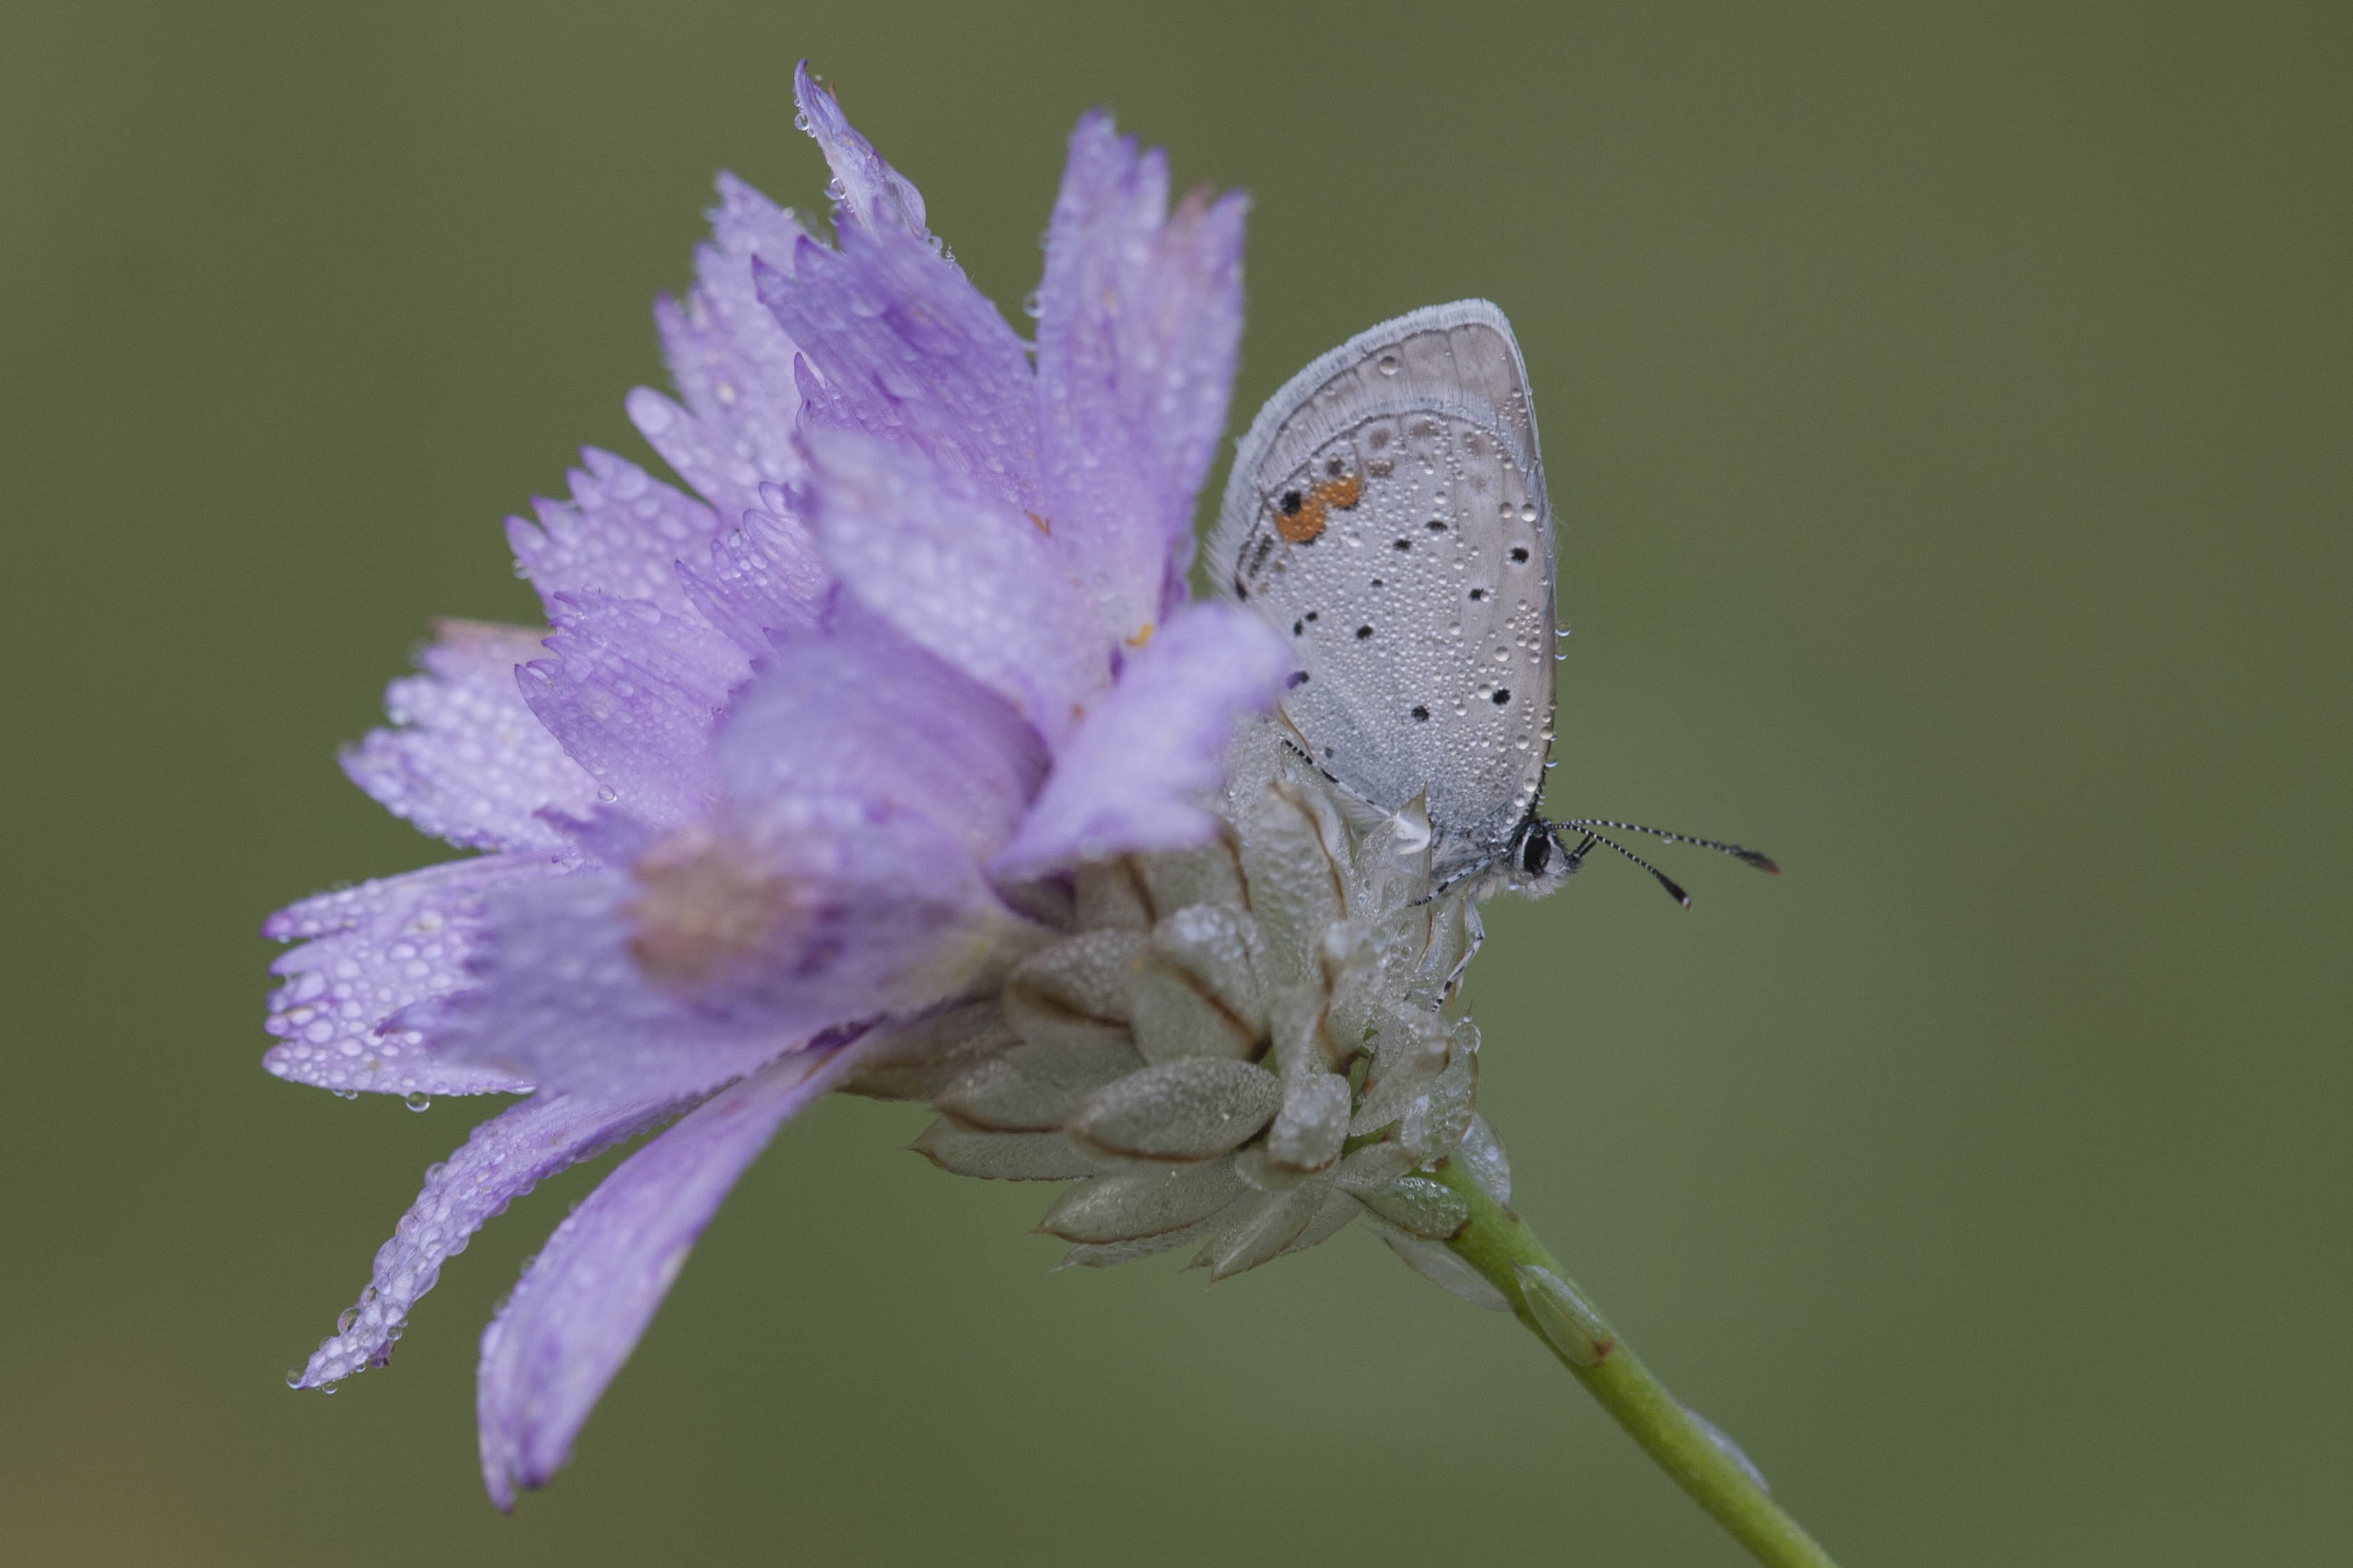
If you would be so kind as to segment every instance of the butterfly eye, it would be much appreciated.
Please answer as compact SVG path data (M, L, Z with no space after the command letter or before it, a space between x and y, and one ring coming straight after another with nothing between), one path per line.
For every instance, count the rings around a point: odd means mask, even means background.
M1549 834L1539 830L1529 832L1524 841L1521 857L1521 866L1524 872L1531 876L1541 875L1548 867L1552 852L1552 841Z

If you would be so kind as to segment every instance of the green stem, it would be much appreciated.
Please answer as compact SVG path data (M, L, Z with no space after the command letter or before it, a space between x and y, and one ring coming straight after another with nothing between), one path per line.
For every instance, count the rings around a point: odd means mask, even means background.
M1654 1461L1759 1561L1772 1568L1835 1568L1827 1553L1708 1433L1602 1320L1520 1218L1488 1194L1458 1160L1436 1174L1470 1205L1472 1218L1449 1247L1506 1297L1518 1319L1544 1342Z

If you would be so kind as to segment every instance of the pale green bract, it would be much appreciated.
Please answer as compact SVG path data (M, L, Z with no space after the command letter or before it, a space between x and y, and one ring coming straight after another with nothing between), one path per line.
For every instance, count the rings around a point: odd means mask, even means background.
M1508 1167L1492 1131L1475 1113L1479 1031L1446 1006L1478 935L1477 914L1462 893L1431 897L1430 835L1419 802L1388 817L1371 816L1304 764L1271 724L1257 724L1235 742L1218 839L1197 850L1123 857L1078 868L1058 939L1014 969L999 994L921 1020L868 1046L845 1089L885 1098L928 1100L942 1114L914 1146L945 1171L980 1178L1071 1182L1040 1226L1072 1244L1065 1264L1104 1266L1187 1247L1216 1280L1316 1245L1360 1217L1419 1271L1482 1306L1507 1310L1505 1298L1444 1247L1470 1218L1462 1198L1421 1173L1460 1157L1499 1203L1509 1199Z

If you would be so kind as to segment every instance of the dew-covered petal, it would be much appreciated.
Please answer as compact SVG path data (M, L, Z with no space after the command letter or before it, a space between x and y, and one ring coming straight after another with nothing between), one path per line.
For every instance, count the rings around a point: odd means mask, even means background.
M794 95L800 125L817 142L836 179L837 216L860 227L895 231L920 241L927 237L925 205L917 189L882 159L871 143L849 124L831 89L821 83L803 59L796 67Z
M508 1108L475 1127L467 1142L446 1162L430 1168L418 1196L375 1257L371 1285L293 1382L299 1387L330 1386L367 1367L385 1365L416 1301L434 1287L444 1261L464 1249L473 1234L538 1182L649 1127L675 1106L633 1095L585 1096L542 1092Z
M782 1123L822 1091L849 1060L849 1050L797 1052L718 1094L627 1159L559 1226L484 1335L478 1388L478 1416L486 1485L501 1508L511 1508L517 1488L541 1485L567 1460L577 1432L639 1338L721 1202Z
M1095 1092L1071 1121L1066 1131L1085 1146L1128 1158L1181 1161L1210 1159L1231 1151L1266 1125L1282 1103L1281 1085L1271 1075L1247 1062L1195 1058L1147 1067Z
M707 1091L757 1068L829 1021L802 1020L797 1031L779 1027L763 1009L698 1008L649 983L628 948L638 927L630 911L642 891L631 877L614 869L586 869L550 881L505 889L490 900L476 942L471 988L443 1002L406 1011L396 1023L422 1030L434 1052L444 1059L547 1088L611 1095L631 1090L679 1099Z
M757 293L804 357L805 426L854 431L903 446L1015 514L1039 510L1034 384L1025 344L920 225L920 199L842 120L828 94L810 96L804 109L845 193L837 212L838 250L804 239L788 258L765 256L755 272Z
M1106 637L1132 638L1146 631L1182 594L1195 500L1223 428L1240 335L1243 197L1189 196L1170 214L1166 155L1116 134L1109 117L1096 112L1080 121L1049 231L1038 332L1038 376L1046 513L1078 565Z
M975 1128L1007 1131L1059 1130L1098 1089L1145 1065L1134 1047L1124 1039L1108 1038L1070 1045L1020 1045L972 1067L937 1097L935 1108Z
M720 777L730 798L756 817L758 802L782 797L836 796L928 818L962 845L966 859L982 860L1007 839L1044 775L1047 759L1036 734L1005 700L914 643L854 600L836 605L824 630L786 639L737 699L718 743Z
M1128 1042L1133 1008L1133 988L1148 948L1143 933L1121 929L1084 932L1055 942L1029 958L1008 976L1002 1000L1007 1019L1023 1039L1037 1045L1079 1046L1105 1041Z
M560 850L566 839L537 812L585 813L595 802L596 780L573 759L526 704L517 683L517 667L545 657L539 630L451 619L437 624L438 640L417 655L425 673L395 680L387 689L385 706L396 727L375 731L341 758L347 775L374 799L424 831L470 848Z
M1109 650L1097 636L1041 523L907 447L845 431L810 431L813 524L827 563L849 589L908 637L1009 700L1051 745L1064 736L1111 679Z
M599 795L645 823L662 827L695 816L716 795L717 783L711 756L714 728L730 691L750 675L750 663L741 649L696 616L665 614L648 602L586 593L559 599L557 630L546 642L549 654L519 670L523 696L533 713L598 784Z
M510 1072L440 1058L414 1029L385 1026L394 1015L411 1005L454 994L468 984L468 967L490 892L512 883L556 876L566 868L555 857L518 853L457 861L317 896L273 914L262 930L271 939L304 943L277 959L270 970L285 982L270 998L267 1030L280 1040L264 1058L268 1070L289 1080L343 1092L451 1095L529 1089L531 1080Z
M1162 1234L1197 1223L1221 1210L1245 1190L1230 1162L1221 1161L1172 1170L1142 1171L1098 1177L1073 1186L1050 1207L1038 1228L1074 1243L1105 1244Z
M1105 1161L1082 1152L1060 1132L992 1132L964 1129L944 1119L933 1122L910 1147L950 1173L985 1179L1020 1181L1067 1181L1100 1173L1109 1168Z
M752 272L754 257L786 271L807 232L797 216L731 174L721 174L716 182L721 204L709 211L713 237L696 250L696 281L682 300L663 297L654 310L668 364L684 407L640 388L629 409L664 459L712 504L729 525L754 504L761 482L796 482L800 462L793 443L801 403L794 365L797 346L758 298Z
M1256 616L1229 605L1207 603L1186 605L1127 666L1116 685L1057 752L1055 768L1017 836L993 865L1001 876L1036 875L1068 864L1134 851L1161 851L1198 846L1217 836L1218 820L1204 804L1223 781L1225 752L1238 720L1271 707L1292 666L1290 651L1272 629Z
M651 388L639 385L625 395L624 408L631 423L678 476L697 493L711 498L715 523L740 516L763 479L759 467L738 450L726 434L704 424L672 398Z
M624 599L647 599L667 614L684 614L689 607L673 564L682 559L692 560L704 553L717 523L711 508L617 456L592 447L582 450L584 468L569 473L569 501L534 500L537 524L511 517L506 531L519 567L528 575L552 616L558 611L557 595L593 592Z
M417 1021L445 1058L499 1068L543 1086L586 1089L631 1085L673 1095L707 1090L746 1073L824 1029L881 1014L914 1014L990 984L1037 944L1037 930L999 903L955 841L920 816L872 816L860 801L769 802L763 838L741 840L698 824L663 839L628 871L602 869L505 891L491 901L471 990Z
M710 542L702 565L681 561L675 572L684 595L702 617L756 661L765 660L776 642L815 626L830 581L817 553L814 538L801 521L789 496L775 485L763 485L764 506L744 510L735 526L720 531Z

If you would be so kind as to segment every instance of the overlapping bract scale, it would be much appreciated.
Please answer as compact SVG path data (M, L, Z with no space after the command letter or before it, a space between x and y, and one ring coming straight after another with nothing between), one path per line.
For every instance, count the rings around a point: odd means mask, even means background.
M1039 1227L1073 1243L1067 1262L1102 1267L1187 1247L1216 1279L1315 1246L1361 1216L1419 1270L1486 1306L1502 1300L1440 1246L1469 1220L1464 1199L1421 1171L1460 1158L1500 1201L1508 1197L1508 1169L1492 1131L1473 1115L1478 1031L1441 1010L1472 936L1451 895L1432 898L1427 833L1394 820L1351 828L1332 792L1265 726L1238 744L1220 835L1202 848L1089 860L1075 874L1070 929L1011 972L1001 991L1002 1019L1012 1038L936 1084L909 1089L943 1113L915 1148L951 1173L999 1179L1073 1181Z

